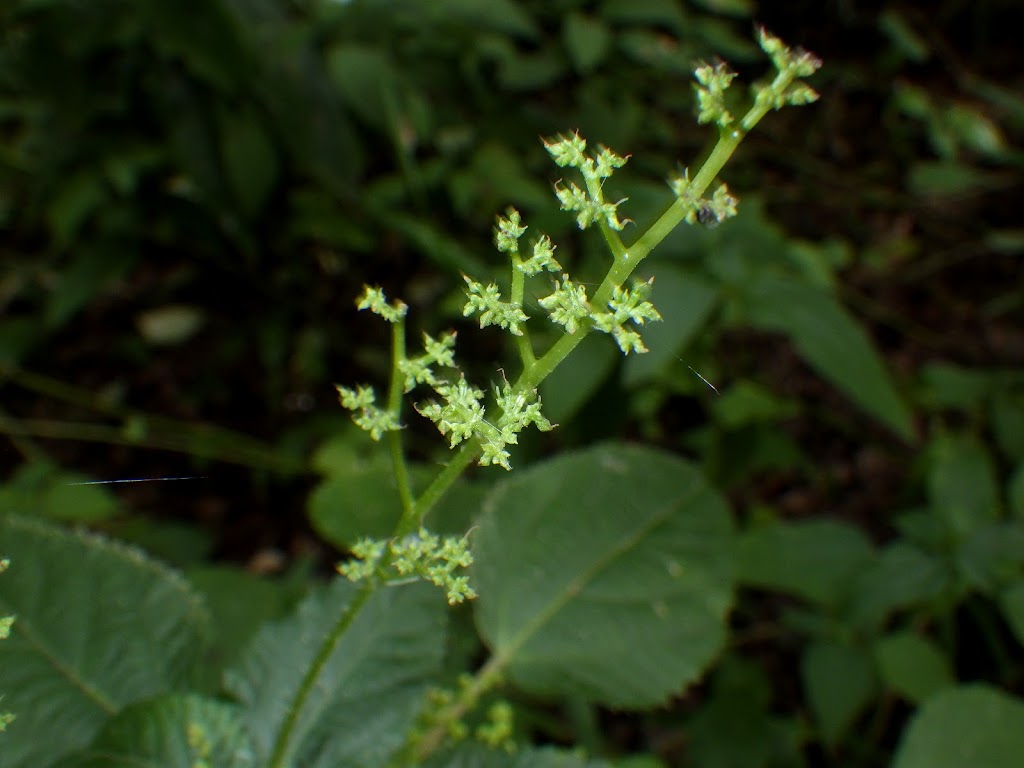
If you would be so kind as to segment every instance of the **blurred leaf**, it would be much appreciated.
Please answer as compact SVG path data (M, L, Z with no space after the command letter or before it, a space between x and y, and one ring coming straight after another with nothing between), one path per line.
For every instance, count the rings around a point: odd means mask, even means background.
M893 611L914 607L933 600L949 588L952 576L945 562L921 550L907 541L896 540L885 547L872 561L861 568L854 578L854 591L849 613L851 622L871 633L876 632L885 622Z
M986 191L994 187L996 183L994 176L990 173L964 163L949 160L938 162L917 162L911 168L908 179L908 189L911 194L924 197L958 199L970 197Z
M988 452L977 440L969 436L945 435L934 439L929 447L928 496L932 507L956 537L965 537L978 528L997 519L999 512L999 500L994 468Z
M804 653L801 665L801 673L808 700L820 728L823 741L830 746L835 746L843 737L866 706L874 692L875 681L870 660L862 651L846 646L819 642L811 645Z
M871 560L873 551L870 543L860 530L846 523L830 520L811 520L800 522L774 522L753 527L743 533L740 542L740 581L748 587L777 590L801 597L812 603L824 606L837 606L849 592L853 579Z
M1020 758L1024 753L1024 702L992 687L976 684L944 690L928 700L917 711L904 731L892 768L1019 768Z
M999 446L1009 459L1016 461L1024 460L1024 389L1018 387L1014 389L1003 389L996 392L991 403L991 425Z
M657 376L675 363L677 359L702 329L718 302L718 286L697 274L684 271L669 265L658 265L652 299L663 318L662 322L651 323L643 328L642 335L649 352L641 355L630 355L624 360L623 377L625 385L632 387Z
M535 23L529 12L523 9L523 3L516 0L488 0L484 2L477 0L432 0L426 13L435 20L452 23L474 30L494 30L532 40L538 36L538 31Z
M353 466L346 470L337 469L318 484L308 498L307 511L311 524L318 534L337 548L347 550L359 539L364 537L381 538L390 535L401 515L401 503L390 462L381 461L361 466Z
M1000 127L976 107L963 103L952 105L945 116L957 137L960 145L982 156L999 157L1006 153L1008 145Z
M998 589L1024 572L1024 522L1015 521L980 526L972 531L957 553L957 563L964 578L969 586L988 594Z
M770 766L797 766L803 764L798 754L801 736L797 722L774 716L771 712L771 683L757 665L735 657L726 657L714 674L710 686L710 695L691 719L687 728L689 743L687 752L694 765L703 768L766 768Z
M68 533L40 522L7 516L0 518L0 551L11 558L11 566L0 580L0 615L17 615L10 637L0 643L0 690L4 695L4 707L17 713L16 725L3 735L4 763L13 766L48 765L60 756L89 744L108 718L126 706L186 684L196 667L208 629L208 618L201 601L178 574L146 558L141 552L91 535Z
M200 307L185 305L167 305L143 311L136 318L136 324L140 333L145 340L154 345L168 346L182 343L192 338L202 327L206 320L205 311Z
M220 137L221 149L227 179L243 215L250 218L255 217L264 209L277 182L279 171L276 149L264 128L259 115L252 109L236 110L222 110L219 115L221 127Z
M295 589L286 582L258 576L234 567L211 565L198 565L187 572L188 579L205 600L213 617L214 634L212 652L206 655L219 669L238 658L239 653L263 625L270 621L279 619L294 607L296 600Z
M261 628L236 665L225 674L225 687L242 705L242 718L253 737L256 766L270 765L272 753L280 765L301 765L307 768L332 768L383 765L389 755L398 748L420 709L426 684L434 679L443 658L445 608L443 597L437 589L422 583L378 589L370 596L342 635L335 634L354 601L364 599L360 588L339 577L304 600L293 617Z
M786 278L762 274L748 290L746 299L750 323L756 327L788 334L800 354L820 373L854 401L904 439L911 440L914 434L911 413L896 390L882 359L863 330L833 297L810 285Z
M608 444L560 457L516 473L496 486L472 539L475 560L470 577L480 596L473 604L480 633L515 684L536 695L575 695L615 707L653 707L695 680L718 652L725 637L725 616L732 598L732 529L727 506L691 465L671 455L635 446Z
M940 690L954 686L956 682L949 659L932 641L911 632L898 632L881 637L875 644L875 655L880 675L884 684L915 704L920 703Z
M99 485L73 485L63 482L56 482L48 487L43 498L42 509L43 514L51 519L69 522L93 523L112 518L120 512L119 502L108 490Z
M970 410L980 407L993 388L993 378L990 372L982 370L973 370L946 363L931 363L924 367L921 374L923 391L919 398L928 408L954 408Z
M895 9L889 7L880 14L878 21L879 27L898 51L909 60L916 63L926 62L930 55L929 47L924 39L919 35L913 29Z
M757 423L772 423L794 416L799 410L799 404L779 397L769 390L752 381L742 380L713 400L712 409L716 422L726 429L735 429Z
M603 334L591 334L582 341L574 351L571 364L559 366L539 387L545 415L554 423L564 423L570 421L579 410L594 394L608 378L620 357L618 350Z
M108 722L90 747L59 763L59 768L137 768L144 765L165 768L195 768L206 765L221 768L255 768L250 739L242 724L236 707L223 702L194 695L170 694L128 707Z
M61 250L69 247L86 221L107 199L107 194L103 187L102 179L94 173L83 172L73 176L62 184L59 191L50 204L48 215L49 222L56 249Z
M600 64L608 52L612 34L601 19L576 12L567 14L563 22L562 32L563 40L576 71L583 75L588 74Z
M136 265L137 255L135 250L102 241L93 240L73 250L70 262L62 267L54 289L47 299L44 315L45 326L50 329L59 328L88 303L94 300L108 287L125 276Z

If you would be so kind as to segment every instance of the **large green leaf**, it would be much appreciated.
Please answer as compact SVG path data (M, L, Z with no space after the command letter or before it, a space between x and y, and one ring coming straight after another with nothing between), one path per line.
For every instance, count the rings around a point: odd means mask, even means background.
M4 707L18 716L2 739L3 768L44 766L64 754L90 743L103 724L126 705L188 684L208 629L205 607L179 575L145 557L140 551L92 535L65 532L37 521L10 517L0 518L0 552L11 559L10 569L0 578L0 616L17 615L10 638L0 643L0 692L4 693Z
M820 373L865 410L902 437L909 440L913 437L912 417L906 405L898 394L881 358L860 326L832 296L811 284L773 275L762 274L748 287L746 299L750 322L759 328L786 333L802 356Z
M444 601L440 591L422 584L379 589L357 610L364 593L341 577L303 602L294 617L261 629L237 665L225 675L226 688L243 704L243 718L254 740L258 766L300 765L304 768L333 768L379 765L399 746L421 703L424 685L441 666L444 643ZM357 609L351 624L332 646L331 638L353 608Z
M234 706L195 695L170 694L129 707L107 724L91 746L59 764L59 768L138 768L143 765L164 768L194 768L205 765L221 768L256 768L249 738Z
M575 695L613 706L640 707L658 704L697 678L721 646L733 588L733 534L728 508L691 464L667 453L622 444L610 444L564 456L519 473L495 487L473 539L475 562L471 579L480 596L475 605L479 631L513 682L534 693Z
M1003 692L984 685L971 685L946 690L929 699L917 712L904 733L892 768L1015 768L1019 768L1024 752L1024 702Z

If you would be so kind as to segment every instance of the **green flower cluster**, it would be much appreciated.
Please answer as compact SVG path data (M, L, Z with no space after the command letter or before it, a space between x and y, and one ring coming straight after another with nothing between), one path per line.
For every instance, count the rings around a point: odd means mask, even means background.
M445 590L449 604L453 605L476 597L475 591L469 586L467 576L457 574L473 563L473 557L469 550L467 537L440 537L421 527L417 533L389 541L362 539L353 546L352 553L356 559L339 564L336 571L353 582L376 578L385 583L403 583L410 580L423 579Z

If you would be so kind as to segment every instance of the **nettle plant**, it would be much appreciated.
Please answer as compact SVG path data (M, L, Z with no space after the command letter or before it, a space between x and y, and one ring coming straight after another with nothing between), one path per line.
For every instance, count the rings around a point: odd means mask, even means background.
M678 457L648 448L609 443L542 462L496 482L469 530L453 536L432 532L427 516L472 463L510 470L509 448L524 429L551 430L536 389L593 332L609 333L624 355L646 351L639 330L660 317L652 302L652 281L630 282L639 264L681 222L714 227L736 213L737 200L723 184L707 192L745 135L772 109L809 103L818 97L801 79L817 71L820 60L761 31L760 44L775 66L774 78L755 86L752 106L741 118L731 114L725 96L735 77L722 63L696 69L699 122L717 126L719 140L701 169L670 181L677 200L628 247L619 236L627 223L603 185L628 159L573 134L545 142L556 164L575 176L556 185L557 199L583 229L597 227L609 251L609 270L592 293L558 263L554 244L545 235L530 239L520 213L511 209L496 222L495 244L511 263L506 290L466 277L465 314L513 335L520 373L485 387L468 382L456 366L454 333L423 337L422 354L406 351L406 305L369 286L357 302L392 325L392 374L383 400L371 386L339 387L340 400L358 425L389 447L402 513L390 536L358 540L337 579L304 600L293 617L260 628L237 658L208 659L210 619L203 601L188 581L129 547L9 515L0 526L0 550L15 553L16 566L0 585L0 612L19 616L0 654L0 685L17 717L3 738L7 765L113 765L313 767L433 765L585 765L576 753L531 749L517 725L514 695L552 697L627 710L659 706L700 676L724 646L735 579L733 526L727 506L694 466ZM417 495L403 446L404 402L409 395L418 414L432 421L454 452ZM449 605L467 601L488 655L480 665L448 640ZM537 304L564 333L538 353L523 304L528 280L544 280L553 287ZM102 611L79 609L103 601Z

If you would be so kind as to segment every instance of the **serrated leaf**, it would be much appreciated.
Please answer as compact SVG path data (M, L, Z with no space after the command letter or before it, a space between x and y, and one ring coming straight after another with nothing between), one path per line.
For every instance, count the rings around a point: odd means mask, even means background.
M127 705L188 683L204 644L209 622L201 601L178 574L146 558L142 552L92 535L66 532L37 521L8 517L0 519L0 552L11 559L10 569L0 578L0 615L17 615L10 638L0 643L0 692L4 692L4 707L18 716L3 737L4 766L12 768L41 766L89 743L107 719Z
M812 520L807 522L784 523L779 522L753 528L743 534L739 548L740 578L748 586L784 591L820 605L833 606L839 604L849 590L853 579L872 558L872 546L858 529L845 523L829 520Z
M916 713L904 733L893 764L895 768L1019 768L1024 750L1024 701L985 685L970 685L943 691L927 701Z
M911 440L914 434L911 413L897 391L881 358L860 326L833 297L813 285L763 273L748 290L746 298L750 322L757 327L787 334L799 352L815 369L856 403L904 439Z
M836 745L869 701L874 689L875 681L870 660L864 653L857 649L842 645L821 642L812 644L805 652L801 664L801 674L808 699L826 744Z
M919 703L943 688L952 687L956 682L949 660L932 641L911 632L898 632L886 636L877 641L874 651L877 664L883 683L914 703Z
M496 485L472 538L475 560L470 579L480 596L474 604L477 625L500 665L515 684L536 694L576 696L611 706L638 707L655 705L696 679L722 645L733 586L733 534L728 508L692 465L668 453L624 444L607 444L535 466Z
M242 717L253 736L258 765L301 765L305 768L336 768L380 765L399 746L421 703L424 686L441 666L444 644L444 601L440 591L423 584L378 589L366 601L342 635L335 635L349 611L366 597L361 589L341 578L307 598L291 618L265 627L252 641L239 663L225 674L225 686L243 705ZM338 642L327 646L333 636Z
M90 747L59 763L59 768L137 768L144 766L167 768L194 768L205 765L221 768L256 768L250 740L239 718L236 706L194 695L171 694L128 707L108 723Z

